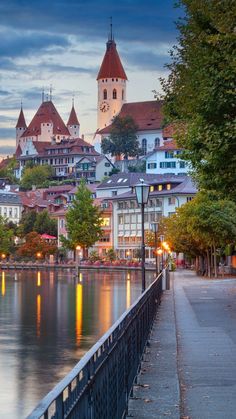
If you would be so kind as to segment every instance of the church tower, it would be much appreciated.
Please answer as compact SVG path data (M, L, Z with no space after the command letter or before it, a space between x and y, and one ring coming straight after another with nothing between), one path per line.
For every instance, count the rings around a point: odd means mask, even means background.
M16 150L21 141L20 142L20 138L25 131L26 131L27 127L25 120L24 114L23 112L22 105L21 103L21 108L20 112L16 126Z
M72 108L70 114L67 124L67 127L70 133L70 136L73 138L78 138L79 136L80 124L78 120L76 112L74 108L74 99L72 103Z
M118 54L112 31L112 24L108 41L106 45L106 51L97 77L98 87L98 97L97 120L97 128L101 129L109 125L114 117L114 116L118 114L122 106L126 101L126 85L127 77Z

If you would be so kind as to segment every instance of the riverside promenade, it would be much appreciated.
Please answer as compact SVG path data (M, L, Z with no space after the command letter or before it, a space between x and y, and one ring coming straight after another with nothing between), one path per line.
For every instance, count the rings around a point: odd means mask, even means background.
M150 340L142 365L137 384L134 389L134 393L129 403L129 410L127 418L144 419L160 419L164 418L179 419L236 419L236 278L212 279L204 279L197 277L192 271L180 270L171 275L171 289L164 293L154 325Z

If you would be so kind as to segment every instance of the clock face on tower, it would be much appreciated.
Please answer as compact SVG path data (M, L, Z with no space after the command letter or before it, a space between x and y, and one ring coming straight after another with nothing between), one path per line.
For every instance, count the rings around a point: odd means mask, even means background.
M103 101L100 106L100 110L103 112L105 112L109 110L109 104L105 101Z

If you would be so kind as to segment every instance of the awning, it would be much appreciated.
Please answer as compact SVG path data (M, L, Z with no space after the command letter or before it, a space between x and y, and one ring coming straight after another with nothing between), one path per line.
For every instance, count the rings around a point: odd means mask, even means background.
M122 237L124 234L123 232L118 232L118 237Z
M134 237L138 234L134 231L132 231L130 235L130 236Z
M130 232L125 232L124 237L130 237Z

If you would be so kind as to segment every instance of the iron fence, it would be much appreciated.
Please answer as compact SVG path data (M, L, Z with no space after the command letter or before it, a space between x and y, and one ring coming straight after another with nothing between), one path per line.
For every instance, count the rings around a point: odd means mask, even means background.
M48 395L44 397L27 419L68 419L119 419L124 418L127 412L128 401L134 381L140 366L142 355L145 349L162 291L162 272L156 279L136 301L117 321L107 332L85 355L71 371Z

